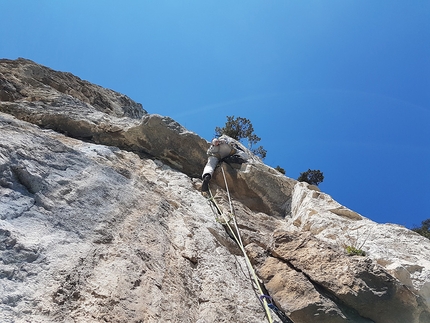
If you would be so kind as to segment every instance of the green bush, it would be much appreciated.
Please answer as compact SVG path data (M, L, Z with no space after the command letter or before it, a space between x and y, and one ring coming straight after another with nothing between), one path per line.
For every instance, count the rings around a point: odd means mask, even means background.
M345 249L348 255L353 256L355 255L360 256L364 256L367 254L364 251L353 246L346 246Z
M275 167L276 170L285 175L285 170L281 167L279 165Z
M422 221L421 227L412 228L411 230L429 239L430 239L430 219L429 219Z
M301 182L306 182L309 184L318 186L324 180L324 176L322 172L319 170L314 170L308 169L308 171L300 173L300 175L297 180Z
M227 121L224 127L215 127L215 135L217 136L226 135L232 138L242 142L242 138L246 140L248 144L248 148L256 155L263 159L266 157L267 151L261 146L256 148L252 148L254 144L255 144L261 140L258 136L254 134L254 129L252 124L250 120L246 118L239 117L235 118L234 116L227 116Z

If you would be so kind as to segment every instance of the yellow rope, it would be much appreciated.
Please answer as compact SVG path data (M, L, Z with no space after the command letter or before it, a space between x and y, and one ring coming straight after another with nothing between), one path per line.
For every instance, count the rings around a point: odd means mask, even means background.
M235 240L242 252L244 256L248 269L252 276L259 291L260 295L264 295L254 269L247 254L242 241L237 224L228 187L225 174L224 172L223 165L221 165L221 169L223 174L224 180L229 201L231 215L233 220L234 227L236 231L233 230L230 224L230 220L228 220L226 216L216 202L209 188L209 192L211 200L215 205L218 210L218 213L220 213L233 236ZM272 317L269 309L268 304L265 298L261 301L263 302L263 306L265 310L269 323L273 323Z

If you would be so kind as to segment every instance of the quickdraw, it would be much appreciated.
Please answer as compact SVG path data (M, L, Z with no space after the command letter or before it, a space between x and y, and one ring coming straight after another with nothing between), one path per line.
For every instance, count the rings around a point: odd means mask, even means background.
M268 307L276 313L280 320L284 323L294 323L292 320L276 307L276 306L273 302L273 300L271 296L265 295L260 295L259 299L260 299L261 303L264 298L267 301Z

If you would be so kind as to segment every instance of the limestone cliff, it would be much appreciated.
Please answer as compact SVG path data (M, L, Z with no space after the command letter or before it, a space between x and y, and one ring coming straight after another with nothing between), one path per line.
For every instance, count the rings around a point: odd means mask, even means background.
M25 59L11 60L2 59L0 66L0 322L268 322L242 253L199 191L201 183L199 176L206 159L207 142L169 118L148 113L126 96L82 80L69 73L57 72ZM271 311L273 321L281 322L283 312L295 323L325 322L430 323L430 241L401 226L376 223L341 205L315 187L288 178L254 158L251 162L241 165L223 165L238 225L247 254L266 294L271 296L281 318ZM218 170L214 175L211 187L221 208L229 208L222 172ZM344 247L355 247L364 251L366 256L349 256Z

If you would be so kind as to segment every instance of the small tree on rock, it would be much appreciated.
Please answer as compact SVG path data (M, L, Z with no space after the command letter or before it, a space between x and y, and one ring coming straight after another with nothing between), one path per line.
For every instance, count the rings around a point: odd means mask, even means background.
M285 175L285 169L284 169L278 165L278 166L275 167L276 170Z
M429 219L422 221L422 223L421 227L413 228L412 227L412 231L416 232L425 237L429 239L430 239L430 217Z
M227 121L224 127L216 127L215 132L216 136L226 135L232 138L242 142L242 138L246 140L248 144L248 148L256 155L261 157L263 160L266 156L267 152L261 145L253 150L252 146L261 140L254 132L253 126L250 120L246 118L239 117L235 118L234 116L227 116Z
M324 178L324 177L323 173L319 170L313 170L309 169L305 172L302 172L297 180L303 182L305 182L309 184L318 186L319 184L323 182Z

